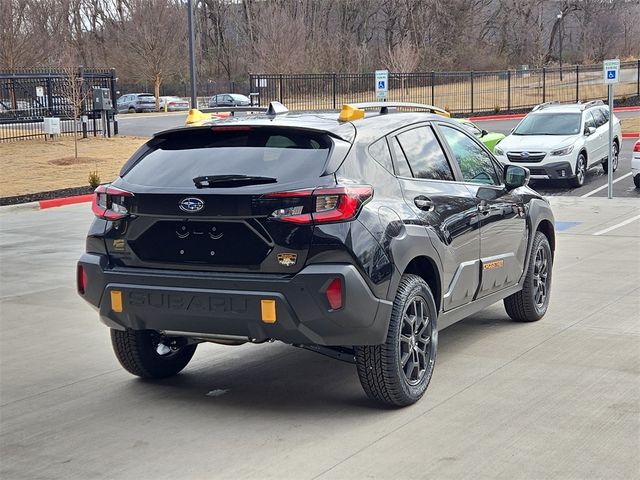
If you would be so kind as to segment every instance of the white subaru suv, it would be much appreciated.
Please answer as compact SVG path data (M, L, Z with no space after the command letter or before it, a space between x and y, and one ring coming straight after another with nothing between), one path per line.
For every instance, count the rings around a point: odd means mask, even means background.
M536 106L494 150L495 156L504 164L515 164L529 168L532 179L567 179L573 188L584 185L587 169L602 163L606 173L608 166L608 143L609 111L602 101L593 101L588 103L564 104L549 102ZM613 115L613 171L617 170L621 136L620 121Z

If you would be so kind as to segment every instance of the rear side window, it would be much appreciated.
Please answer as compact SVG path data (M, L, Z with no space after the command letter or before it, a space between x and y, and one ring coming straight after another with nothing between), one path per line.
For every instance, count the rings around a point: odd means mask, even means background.
M396 137L408 162L414 178L444 180L453 180L453 174L445 155L431 127L425 126L409 130L402 133Z
M388 171L393 174L392 160L386 138L381 138L369 146L368 150L370 155L381 165Z
M605 124L607 121L603 113L600 109L596 108L590 110L593 115L595 120L596 126L596 128L601 126Z
M331 147L331 141L325 134L291 129L265 128L248 128L240 130L214 131L210 128L202 128L169 133L164 136L155 138L147 144L147 150L136 160L124 166L121 175L130 183L141 185L183 188L194 186L193 178L210 175L242 175L274 177L279 183L320 176L326 163Z
M596 123L591 112L587 111L586 113L585 111L585 128L591 127L596 128Z
M490 157L477 142L473 140L465 134L458 130L444 125L440 125L443 134L460 168L464 181L471 183L490 185L497 185L500 183L491 159Z

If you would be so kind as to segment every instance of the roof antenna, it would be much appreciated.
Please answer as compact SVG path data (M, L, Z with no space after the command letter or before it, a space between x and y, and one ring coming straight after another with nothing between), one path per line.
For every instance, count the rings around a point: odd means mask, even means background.
M285 114L289 112L289 110L281 103L277 101L272 101L270 103L266 113L267 116L275 116Z

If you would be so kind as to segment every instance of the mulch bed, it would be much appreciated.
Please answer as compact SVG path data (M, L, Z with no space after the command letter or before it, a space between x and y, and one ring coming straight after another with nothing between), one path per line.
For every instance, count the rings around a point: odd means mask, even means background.
M87 186L83 186L81 187L74 187L50 191L29 194L5 197L0 197L0 206L11 205L43 200L89 194L93 192L94 188Z

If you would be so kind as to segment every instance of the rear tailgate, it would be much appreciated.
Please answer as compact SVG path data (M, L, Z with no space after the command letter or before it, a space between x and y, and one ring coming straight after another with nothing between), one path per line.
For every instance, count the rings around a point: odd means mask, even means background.
M107 246L112 262L121 266L199 270L295 273L304 266L312 234L313 225L282 221L282 216L303 213L313 208L311 197L270 195L282 191L302 191L335 185L334 175L323 173L332 155L345 155L346 148L336 148L336 142L347 143L322 133L289 128L261 127L208 127L171 132L150 141L148 148L124 167L121 178L112 185L134 194L126 199L129 216L114 223L107 235Z

